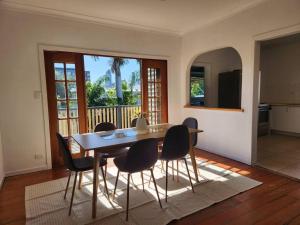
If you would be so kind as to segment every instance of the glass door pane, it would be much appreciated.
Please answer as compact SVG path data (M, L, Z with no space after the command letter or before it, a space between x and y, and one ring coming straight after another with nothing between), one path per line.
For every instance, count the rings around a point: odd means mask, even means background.
M166 61L160 60L143 59L142 61L143 69L142 67L143 75L142 73L143 79L143 111L147 113L150 124L158 124L167 122L167 104L168 106L167 99L167 70L166 65L167 67Z
M161 100L160 91L161 84L160 75L160 69L158 68L148 68L147 73L148 71L148 108L149 120L150 124L160 124L161 122L160 104Z
M80 153L80 148L75 142L71 140L71 136L79 133L79 125L78 106L77 89L76 76L76 72L75 63L70 63L60 62L58 63L54 63L55 79L57 110L57 117L58 129L59 133L65 137L69 138L70 149L72 153Z

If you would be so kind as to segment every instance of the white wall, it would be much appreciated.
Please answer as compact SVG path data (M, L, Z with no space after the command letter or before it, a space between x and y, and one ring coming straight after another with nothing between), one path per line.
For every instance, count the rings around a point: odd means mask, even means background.
M3 152L2 144L1 135L1 130L0 133L0 190L3 183L5 175L4 171L4 167Z
M300 107L286 106L272 106L272 109L270 115L270 125L272 130L281 131L287 132L300 134Z
M299 61L300 57L300 41L295 42L278 44L276 45L268 45L261 49L261 101L268 103L300 103L300 65Z
M300 23L300 1L296 0L278 0L274 1L270 0L265 2L258 6L243 12L216 24L186 34L183 38L182 57L182 70L181 83L186 85L181 90L181 105L185 105L188 100L188 79L190 65L199 54L212 50L225 47L233 47L238 51L242 59L243 70L242 77L242 107L246 112L212 111L214 110L184 108L182 118L189 116L193 116L197 118L200 126L205 132L199 135L198 147L250 164L252 160L255 161L257 120L257 105L258 101L257 92L257 85L258 77L256 63L254 56L257 54L255 40L267 36L269 32L277 35L281 32L290 32L288 28ZM280 32L279 29L285 29Z
M180 71L180 53L181 41L179 37L172 36L150 32L145 32L107 27L96 24L86 23L58 18L17 12L0 9L0 52L1 56L0 65L1 70L0 83L0 123L4 153L5 165L5 172L9 175L47 168L51 164L49 154L46 154L46 148L49 149L49 139L44 121L47 125L47 115L43 114L43 106L47 108L47 103L41 101L46 99L44 95L38 99L34 98L34 91L41 91L43 80L40 73L39 50L39 45L49 45L76 48L97 50L115 52L119 52L124 55L129 54L147 56L152 59L158 57L168 59L169 105L169 120L174 122L176 109L181 106L175 101L180 98L175 87L179 87L178 78ZM43 155L43 159L34 159L35 154Z
M197 57L193 63L193 65L205 66L205 106L210 107L218 107L218 77L219 73L231 71L239 69L242 69L242 64L241 59L238 53L232 48L224 48L201 54Z

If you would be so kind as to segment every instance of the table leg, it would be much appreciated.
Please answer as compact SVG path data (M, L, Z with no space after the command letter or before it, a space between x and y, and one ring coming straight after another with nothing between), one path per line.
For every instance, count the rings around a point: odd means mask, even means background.
M97 199L97 195L99 183L99 153L96 151L94 151L94 164L93 173L94 171L93 178L93 191L92 208L92 218L96 218Z
M81 189L82 178L83 176L83 172L80 172L79 175L78 185L78 189ZM85 152L82 148L80 151L80 155L81 157L85 157Z
M196 182L199 182L198 175L198 171L196 161L193 147L192 142L192 136L191 133L189 138L190 146L189 153L191 158L193 169L195 174Z

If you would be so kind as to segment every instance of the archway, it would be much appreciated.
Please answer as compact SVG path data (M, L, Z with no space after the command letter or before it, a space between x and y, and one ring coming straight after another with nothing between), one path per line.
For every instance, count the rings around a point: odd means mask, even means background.
M203 53L197 56L189 68L188 87L188 105L204 107L223 108L234 108L239 109L241 108L242 78L242 61L238 52L233 47L226 47Z

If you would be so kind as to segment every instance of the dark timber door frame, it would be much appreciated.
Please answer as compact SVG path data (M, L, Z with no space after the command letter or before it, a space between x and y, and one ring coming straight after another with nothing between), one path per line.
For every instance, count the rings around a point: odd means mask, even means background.
M54 52L44 51L45 65L47 88L48 106L49 116L50 138L51 145L52 167L59 167L63 165L63 160L60 152L59 151L56 136L56 132L60 132L65 137L69 139L70 146L76 145L70 137L75 132L83 133L87 131L86 120L86 106L84 82L84 73L82 55L78 53L60 52ZM60 76L56 75L56 71L53 65L58 65L62 65L61 74ZM62 90L66 90L62 97L57 95L57 89L59 85ZM73 76L67 74L67 67L69 66L75 69ZM58 107L63 104L64 105L63 112L60 114ZM75 105L72 110L70 110L71 104ZM72 87L72 93L69 91ZM78 110L76 110L76 105L78 106Z

